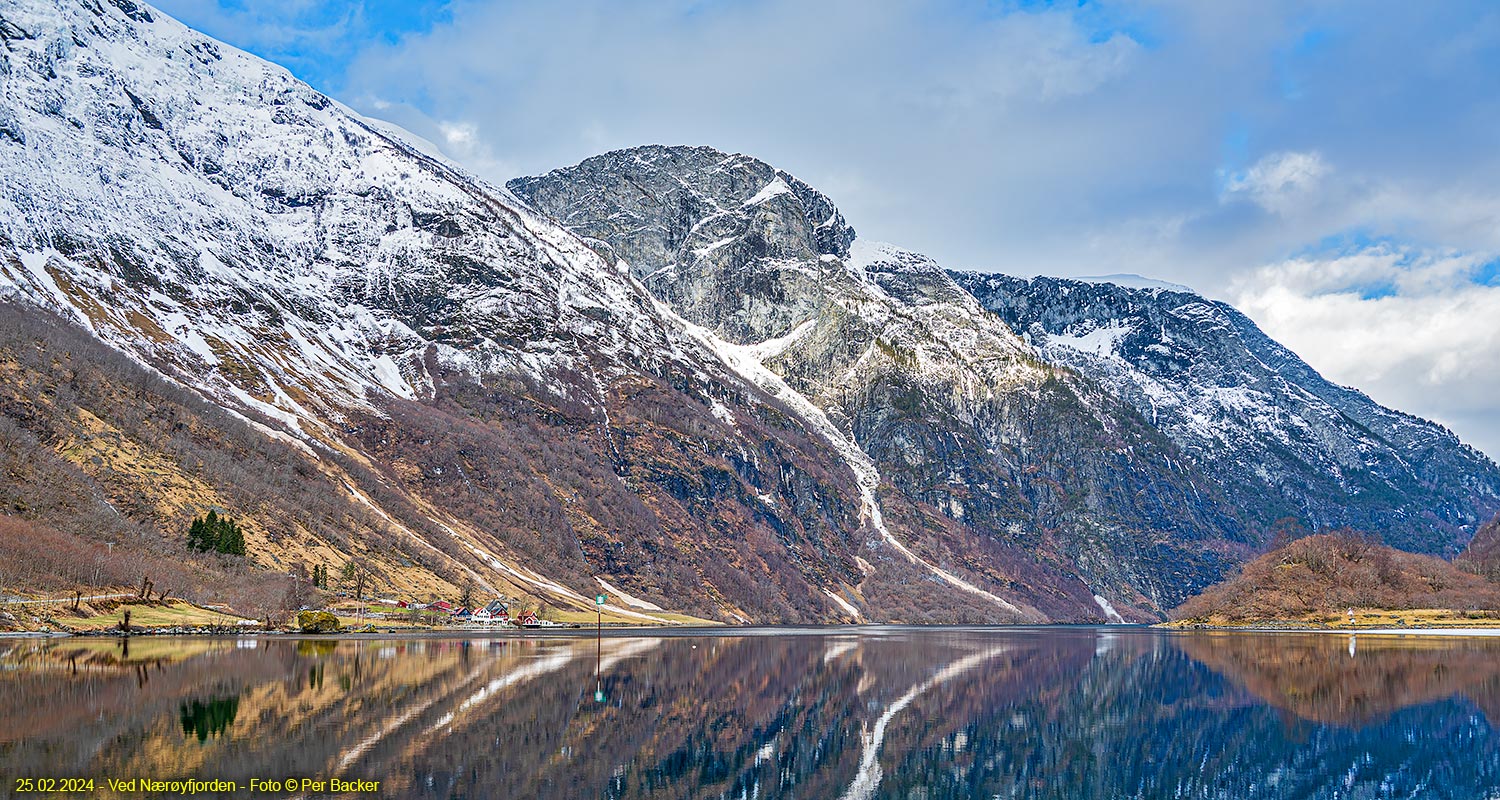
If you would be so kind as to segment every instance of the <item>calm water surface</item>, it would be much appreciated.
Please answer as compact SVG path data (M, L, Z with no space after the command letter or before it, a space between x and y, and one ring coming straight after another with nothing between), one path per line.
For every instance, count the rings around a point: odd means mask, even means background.
M18 776L199 778L338 777L381 780L380 797L564 798L1500 798L1500 639L1321 635L1163 632L1145 629L921 629L879 628L713 632L690 635L533 638L340 640L144 638L0 641L0 793L12 793Z

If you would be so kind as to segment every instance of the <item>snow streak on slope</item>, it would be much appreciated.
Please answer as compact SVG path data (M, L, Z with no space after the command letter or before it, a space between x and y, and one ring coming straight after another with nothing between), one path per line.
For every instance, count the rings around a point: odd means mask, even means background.
M912 563L920 566L959 590L976 595L1018 616L1025 616L1017 606L925 560L913 552L891 532L885 523L877 494L881 481L879 471L867 454L831 422L824 411L788 385L783 378L765 366L760 359L759 352L777 349L778 345L736 345L725 341L709 330L683 320L670 308L655 300L659 314L675 317L685 331L718 354L722 360L746 379L787 405L812 429L833 446L854 474L860 491L862 520L868 522L880 535L883 540ZM824 588L841 608L848 609L848 604Z
M661 316L645 292L571 233L431 152L431 147L391 126L363 119L276 67L198 34L150 8L127 0L2 0L0 18L0 296L57 311L146 366L277 437L288 437L332 475L348 457L361 471L338 476L394 535L410 536L428 569L585 606L592 605L594 571L581 547L562 553L523 550L554 545L575 530L525 540L510 499L554 504L549 522L561 529L600 522L568 516L574 485L562 485L547 458L567 459L569 480L603 490L611 521L685 539L727 519L752 519L769 507L770 524L811 537L854 525L853 513L833 518L785 501L798 491L823 492L812 503L842 503L846 486L820 483L823 465L840 461L821 441L770 431L744 412L766 398L698 341ZM670 467L689 474L726 453L766 445L784 473L813 478L783 491L732 478L751 490L707 501L723 519L679 518L697 498L631 505L671 494L665 469L639 484L592 468L604 463L656 466L655 436L671 440L708 394L719 394L697 435L702 448ZM500 489L471 506L454 502L443 462L408 470L412 460L461 461L473 453L439 447L446 416L471 424L479 447L500 429L572 437L566 450L531 441L489 461L534 480L512 496ZM802 575L852 574L852 560L841 552L776 573L796 597L791 613L820 613L821 600L808 602ZM683 582L663 588L704 609L714 602L747 611L747 598L716 596ZM609 579L647 598L630 573L663 564L632 555L611 566ZM638 597L611 610L641 621L661 622ZM689 572L695 555L680 547L665 570L675 577ZM480 405L443 404L477 387L485 393ZM436 434L407 443L402 436L428 424ZM349 557L366 544L353 540L332 548ZM631 453L619 431L628 430L640 449Z

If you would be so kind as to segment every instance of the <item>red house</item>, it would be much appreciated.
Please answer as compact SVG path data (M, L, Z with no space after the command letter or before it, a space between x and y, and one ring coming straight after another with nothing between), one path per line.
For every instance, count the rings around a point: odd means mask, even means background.
M502 600L497 599L492 601L484 607L474 612L473 617L474 621L503 623L509 621L508 608Z

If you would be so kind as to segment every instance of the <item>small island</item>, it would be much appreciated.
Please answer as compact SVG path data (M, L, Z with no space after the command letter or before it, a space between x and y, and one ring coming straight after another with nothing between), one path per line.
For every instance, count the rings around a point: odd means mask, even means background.
M1243 565L1236 573L1185 602L1172 612L1170 627L1196 627L1319 630L1500 628L1500 523L1499 518L1480 528L1463 554L1453 560L1395 550L1362 533L1346 530L1304 536L1279 545Z

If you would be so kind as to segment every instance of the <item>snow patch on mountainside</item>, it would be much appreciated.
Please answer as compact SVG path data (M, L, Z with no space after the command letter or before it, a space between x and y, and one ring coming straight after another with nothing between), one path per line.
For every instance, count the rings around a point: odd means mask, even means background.
M1048 335L1046 343L1050 346L1055 345L1103 357L1113 357L1121 340L1134 330L1123 322L1113 321L1108 324L1094 328L1082 334L1071 334L1065 333Z
M662 608L656 604L637 598L605 580L603 577L595 576L596 580L608 595L616 597L631 607L645 611L651 611L662 612Z
M1071 279L1088 283L1104 283L1132 289L1157 290L1193 294L1197 294L1190 287L1180 284L1129 273L1114 274L1098 276L1082 276Z
M1093 598L1095 602L1105 614L1107 619L1112 620L1117 623L1124 624L1126 621L1118 612L1109 600L1098 594L1094 594Z
M764 203L777 196L790 193L791 189L783 179L778 175L755 195L744 203L745 207L755 206Z
M883 540L912 563L917 564L959 590L979 596L1018 616L1024 616L1020 608L1006 600L930 563L913 552L891 532L885 523L877 494L881 481L878 469L866 453L831 422L825 412L806 397L789 386L782 377L765 366L758 356L758 347L732 344L723 340L712 331L684 320L670 307L658 300L653 300L662 315L674 318L684 331L718 354L723 361L747 380L789 406L812 429L829 443L854 473L861 500L862 519L870 524Z
M858 609L836 593L824 587L821 591L826 595L847 614L852 617L859 618L863 616Z

